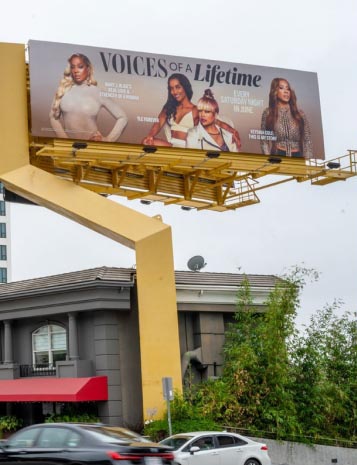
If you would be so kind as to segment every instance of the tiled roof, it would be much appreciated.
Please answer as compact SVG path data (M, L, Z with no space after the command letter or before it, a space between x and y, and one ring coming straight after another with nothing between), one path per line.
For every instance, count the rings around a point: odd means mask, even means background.
M8 296L12 294L16 295L31 292L40 291L70 287L72 288L78 285L88 284L97 282L116 283L120 285L132 286L136 272L134 268L124 268L106 267L105 266L96 268L37 278L3 284L0 285L0 298ZM249 281L251 286L258 287L273 287L279 278L272 275L249 275L229 273L209 272L176 271L175 274L176 285L211 286L240 286L246 277Z
M238 274L232 273L208 272L180 271L176 271L175 274L176 285L191 285L195 286L199 285L204 286L240 286L245 279L248 279L251 287L274 287L279 278L273 275Z
M72 288L76 285L92 283L98 281L107 282L111 282L129 286L133 284L133 275L135 274L135 270L131 268L116 268L103 266L96 268L84 270L49 276L8 283L0 285L0 297L12 294L22 293L30 291L49 289L71 286Z

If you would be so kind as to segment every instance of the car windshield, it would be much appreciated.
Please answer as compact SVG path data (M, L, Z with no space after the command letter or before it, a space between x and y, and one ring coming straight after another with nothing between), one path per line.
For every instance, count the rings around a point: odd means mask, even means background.
M102 442L109 443L118 443L128 445L133 442L137 442L141 440L141 437L138 435L137 437L134 432L130 437L127 433L125 434L121 431L116 431L106 427L97 427L87 426L83 427L86 431L90 433L93 437Z
M110 426L101 426L100 428L101 432L102 430L106 432L111 435L117 435L117 436L125 439L129 439L136 442L152 442L147 438L143 436L142 436L135 432L128 429L122 427Z
M174 437L170 437L161 441L160 440L160 444L172 447L175 450L177 450L195 436L176 436Z

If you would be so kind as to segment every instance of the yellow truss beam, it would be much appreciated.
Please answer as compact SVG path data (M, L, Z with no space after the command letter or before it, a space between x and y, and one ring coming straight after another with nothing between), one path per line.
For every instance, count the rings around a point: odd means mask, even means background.
M298 182L309 181L316 186L347 179L356 175L356 151L351 150L347 155L328 161L305 160L238 153L221 152L217 158L208 158L205 152L199 150L158 147L153 151L142 146L125 144L86 143L86 147L73 152L73 140L47 140L38 138L32 140L30 147L32 164L57 176L99 193L120 195L132 199L143 198L153 201L160 201L167 205L174 203L193 208L225 211L260 202L255 191L285 182L294 180ZM285 177L284 181L271 181L271 176Z

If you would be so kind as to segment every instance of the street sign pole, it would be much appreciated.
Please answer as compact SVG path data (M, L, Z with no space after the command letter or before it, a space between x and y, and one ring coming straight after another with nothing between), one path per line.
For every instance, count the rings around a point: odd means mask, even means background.
M170 401L174 399L172 384L172 378L170 377L164 377L163 379L162 377L163 392L163 396L164 398L167 402L167 414L168 420L169 436L173 435L172 434L171 414L170 407Z

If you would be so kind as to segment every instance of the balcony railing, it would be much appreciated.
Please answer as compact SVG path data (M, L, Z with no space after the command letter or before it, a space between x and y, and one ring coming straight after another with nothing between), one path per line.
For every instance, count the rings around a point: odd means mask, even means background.
M56 367L52 364L38 364L36 365L20 365L20 377L27 377L48 376L55 376L56 374Z

